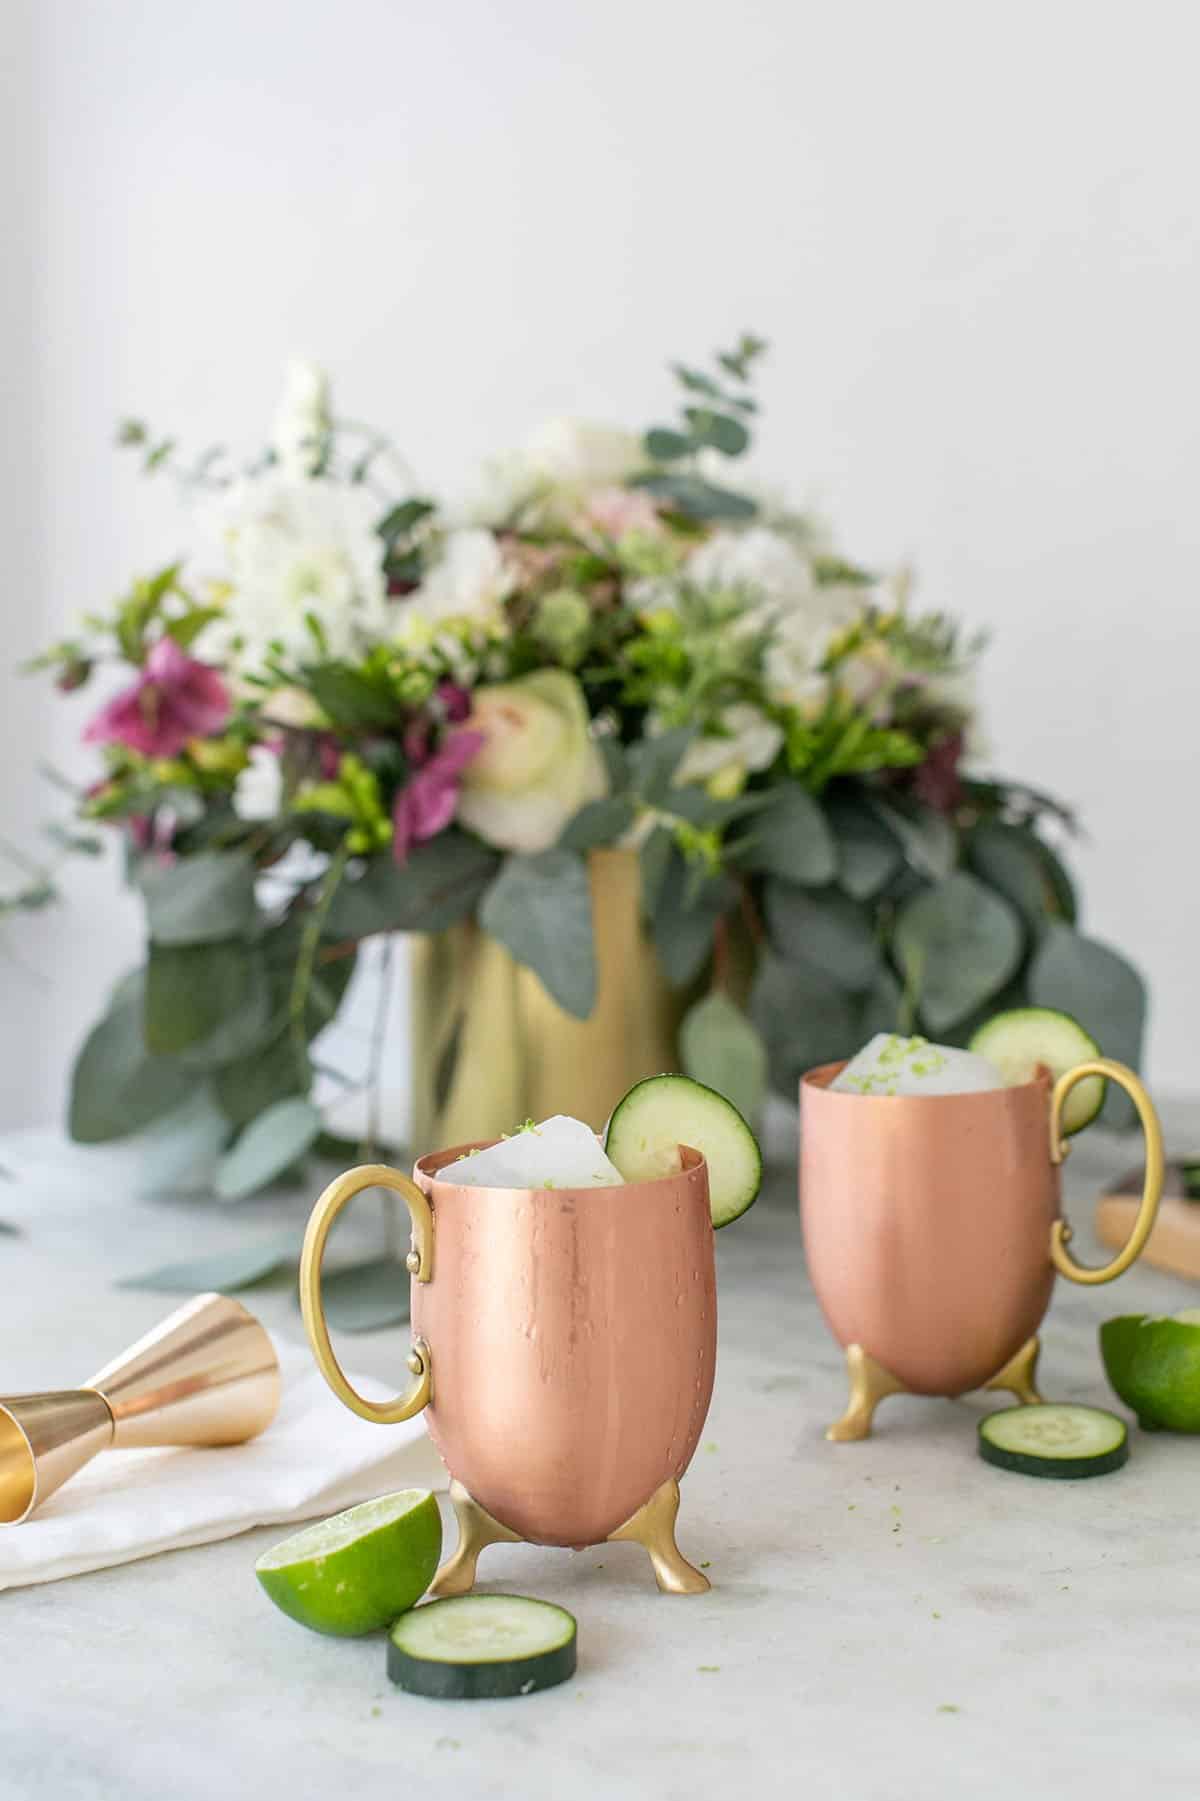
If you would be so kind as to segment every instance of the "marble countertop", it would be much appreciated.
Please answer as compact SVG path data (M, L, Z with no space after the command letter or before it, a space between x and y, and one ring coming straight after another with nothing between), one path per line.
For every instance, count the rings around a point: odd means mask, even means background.
M251 1566L278 1528L61 1583L0 1593L0 1796L5 1801L194 1801L270 1795L596 1801L820 1797L822 1801L997 1801L1155 1792L1156 1801L1194 1795L1200 1610L1200 1441L1136 1433L1129 1467L1094 1483L1050 1483L1011 1477L978 1461L974 1422L995 1397L954 1402L894 1398L883 1404L870 1441L834 1447L822 1435L845 1401L841 1363L806 1283L790 1171L779 1170L747 1219L719 1238L720 1349L713 1409L683 1491L679 1543L714 1582L704 1597L659 1596L640 1548L615 1544L581 1554L502 1544L483 1554L482 1587L540 1595L569 1607L580 1620L579 1671L568 1685L524 1701L456 1704L407 1698L386 1683L382 1640L331 1641L308 1634L272 1611L257 1588ZM112 1287L113 1276L237 1242L303 1216L303 1201L279 1196L231 1207L126 1201L116 1161L73 1156L52 1176L26 1136L0 1148L18 1179L0 1186L0 1215L23 1226L21 1238L1 1238L0 1390L67 1386L170 1309L166 1296ZM1114 1311L1164 1311L1196 1302L1196 1288L1139 1267L1114 1290L1059 1287L1043 1330L1042 1389L1049 1397L1111 1405L1096 1348L1096 1325ZM1067 1166L1081 1253L1100 1259L1085 1222L1099 1181L1136 1160L1136 1149L1091 1135ZM352 1367L398 1378L408 1335L401 1327L353 1340ZM300 1332L288 1281L280 1276L246 1297L273 1326Z

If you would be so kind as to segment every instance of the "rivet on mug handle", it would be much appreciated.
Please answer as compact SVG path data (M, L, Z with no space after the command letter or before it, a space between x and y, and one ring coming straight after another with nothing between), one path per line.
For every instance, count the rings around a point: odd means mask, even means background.
M1079 1284L1092 1285L1107 1283L1124 1273L1140 1256L1155 1222L1164 1179L1164 1157L1161 1127L1151 1099L1135 1072L1119 1062L1102 1058L1082 1063L1060 1077L1053 1091L1050 1114L1050 1152L1053 1163L1062 1163L1068 1148L1063 1138L1061 1120L1065 1100L1078 1082L1090 1076L1100 1076L1115 1082L1127 1092L1136 1107L1144 1136L1145 1154L1145 1180L1139 1211L1126 1245L1108 1265L1093 1268L1077 1263L1065 1247L1071 1237L1071 1227L1060 1218L1052 1225L1050 1255L1057 1271Z
M315 1205L307 1225L300 1262L299 1287L303 1320L318 1367L330 1388L350 1410L376 1424L400 1423L421 1411L430 1400L432 1384L431 1356L428 1346L422 1338L414 1338L407 1365L417 1378L408 1393L389 1402L374 1403L361 1396L346 1379L332 1347L321 1299L321 1269L326 1240L338 1214L362 1190L379 1185L401 1194L411 1217L413 1247L406 1265L417 1281L428 1282L433 1274L434 1239L433 1216L427 1198L411 1179L386 1165L364 1165L343 1173L326 1188Z

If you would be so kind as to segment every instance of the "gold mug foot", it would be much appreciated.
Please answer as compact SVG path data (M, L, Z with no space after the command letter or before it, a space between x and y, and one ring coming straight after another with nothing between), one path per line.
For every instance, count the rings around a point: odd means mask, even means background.
M905 1392L905 1385L857 1343L846 1347L846 1362L850 1385L850 1400L845 1414L827 1429L825 1437L832 1442L849 1442L863 1439L870 1434L875 1411L880 1402L892 1394Z
M452 1556L440 1566L428 1592L437 1598L467 1594L475 1584L478 1557L489 1545L500 1542L520 1542L520 1535L496 1520L477 1504L459 1481L451 1480L449 1494L458 1527L458 1544Z
M678 1547L675 1537L675 1525L680 1503L679 1483L674 1479L670 1479L661 1485L628 1521L609 1535L609 1541L631 1541L640 1544L649 1555L658 1587L665 1594L698 1594L710 1590L709 1579L685 1559Z
M1044 1401L1035 1384L1036 1369L1040 1353L1040 1339L1034 1334L985 1385L986 1391L1009 1391L1021 1404L1040 1404Z

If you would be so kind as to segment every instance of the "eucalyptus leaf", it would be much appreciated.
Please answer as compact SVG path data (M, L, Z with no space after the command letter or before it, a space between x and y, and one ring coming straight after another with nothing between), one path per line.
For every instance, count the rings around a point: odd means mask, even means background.
M23 1235L21 1228L7 1221L0 1220L0 1236L18 1237Z
M568 1012L585 1019L594 1007L597 981L593 935L591 898L586 865L578 853L556 847L531 856L511 855L483 897L479 916L482 927L506 946L516 960L534 969L549 994Z
M146 1041L152 1051L165 1054L178 1053L190 1067L209 1070L261 1048L271 1035L270 995L263 955L258 948L235 940L207 945L171 946L150 944L143 1015Z
M853 998L816 967L798 959L786 960L771 951L760 955L751 994L750 1011L767 1047L771 1086L793 1103L797 1100L799 1077L811 1068L848 1055L856 1048L857 1014Z
M1079 916L1078 900L1072 878L1062 859L1040 836L1035 841L1044 869L1048 886L1053 897L1052 912L1057 918L1069 925L1077 925Z
M133 1141L137 1150L136 1188L139 1195L210 1194L216 1162L225 1147L230 1134L229 1124L217 1106L209 1081L198 1078L183 1103L142 1130Z
M169 1264L119 1279L114 1286L125 1289L146 1289L163 1292L196 1294L208 1291L230 1293L250 1287L284 1267L299 1261L300 1236L294 1228L253 1244Z
M726 414L704 408L697 407L684 409L693 439L700 444L710 446L727 457L736 457L744 453L750 441L749 432L741 421Z
M654 460L660 462L672 461L692 453L697 446L690 436L668 428L655 427L645 433L643 445L647 455Z
M959 871L914 897L904 907L896 923L893 951L904 979L906 993L915 996L923 1022L935 1033L950 1027L1005 985L1022 960L1024 942L1020 921L1010 904L967 873Z
M272 1182L308 1151L322 1130L321 1116L308 1099L296 1097L278 1102L247 1125L217 1166L216 1191L223 1200L241 1199Z
M499 867L498 854L454 827L416 849L401 869L387 855L370 858L356 879L344 879L334 894L324 926L324 937L334 940L358 940L384 931L437 932L473 914L483 893Z
M214 1072L212 1078L216 1101L226 1121L233 1127L244 1126L277 1102L304 1092L305 1086L296 1046L286 1028L272 1042L256 1053L227 1063Z
M584 852L597 847L611 844L623 836L632 826L636 812L635 805L628 796L611 795L587 803L568 822L559 839L560 846L567 849Z
M833 833L837 851L837 878L842 888L856 900L870 899L886 885L902 863L904 854L897 838L865 802L848 794L839 794L828 798L825 809L826 819Z
M953 826L940 814L929 808L912 805L904 809L873 794L865 797L875 815L899 841L905 858L913 870L935 882L943 880L954 868L957 855L957 837Z
M366 1332L408 1320L410 1316L410 1278L403 1263L389 1255L331 1269L323 1275L322 1300L327 1322L337 1331Z
M1098 941L1082 936L1065 924L1050 924L1029 967L1028 984L1032 1004L1056 1008L1073 1016L1100 1045L1102 1054L1137 1069L1140 1065L1146 1008L1146 992L1140 975L1124 958ZM1137 1117L1132 1104L1116 1084L1110 1082L1101 1119L1120 1130L1129 1127Z
M639 795L647 804L656 805L665 802L671 794L674 774L696 735L696 729L690 725L673 729L655 736L648 736L631 751L632 778Z
M853 992L868 989L881 963L881 948L871 917L860 905L836 888L809 891L777 878L769 878L763 891L767 923L774 946L785 956L799 956L825 970L839 987Z
M650 834L639 849L642 907L643 915L651 919L655 913L672 857L673 841L669 830L659 825Z
M837 851L834 838L820 805L798 783L790 782L780 785L756 817L751 836L736 848L736 861L751 871L773 874L800 885L823 886L833 880L837 870Z
M725 875L706 875L699 866L690 865L678 849L672 846L653 914L653 933L658 956L668 982L675 988L685 987L700 972L712 952L716 923L733 902L734 889Z
M726 994L714 990L689 1009L680 1024L679 1043L682 1067L689 1076L718 1091L734 1104L753 1128L761 1116L767 1080L767 1051L760 1033L744 1012Z
M152 1055L146 1048L143 1032L143 971L122 983L107 1014L92 1029L76 1057L71 1077L68 1127L71 1138L80 1143L99 1143L127 1136L177 1107L187 1097L196 1077L174 1060Z
M998 821L984 821L971 832L967 842L967 860L972 870L991 888L1002 894L1019 912L1032 932L1040 933L1050 915L1060 910L1039 840L1027 828Z
M731 520L743 521L754 517L758 511L756 502L749 497L714 485L695 475L662 473L640 475L634 478L633 484L667 503L689 517L702 521Z
M150 938L160 945L190 945L212 943L249 934L256 922L253 859L244 851L201 851L164 866L146 858L138 872L138 883L144 900Z

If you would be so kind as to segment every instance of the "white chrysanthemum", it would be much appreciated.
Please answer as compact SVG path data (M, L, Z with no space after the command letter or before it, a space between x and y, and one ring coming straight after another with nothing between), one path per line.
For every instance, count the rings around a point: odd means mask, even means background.
M809 560L791 539L767 527L755 526L740 532L720 530L699 547L687 561L687 578L699 587L744 592L752 609L774 611L808 606L817 589Z
M287 366L283 393L276 416L272 438L280 469L287 475L302 477L311 474L318 462L322 438L329 428L328 382L324 372L313 362L294 358Z
M725 709L719 718L724 735L704 736L693 740L677 768L674 780L679 783L708 781L728 770L734 769L742 776L767 768L773 762L783 743L783 732L754 705L736 704Z
M388 614L382 565L382 544L375 530L377 506L363 490L324 480L299 478L276 472L242 484L225 500L218 522L228 556L231 589L221 625L236 643L243 664L260 659L269 648L278 647L285 656L312 658L319 649L308 621L314 620L332 657L352 657L387 636Z
M836 639L861 614L866 589L840 585L814 589L807 603L781 611L775 619L764 661L764 674L768 695L775 703L806 709L825 692L825 682L819 671Z
M402 604L397 620L402 630L415 624L430 625L452 618L482 619L494 614L513 585L513 574L506 564L498 542L489 530L465 527L448 533L443 542L441 553L416 590Z

